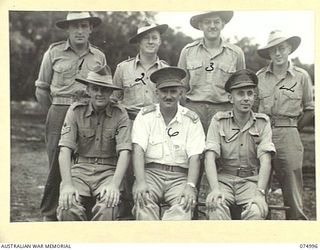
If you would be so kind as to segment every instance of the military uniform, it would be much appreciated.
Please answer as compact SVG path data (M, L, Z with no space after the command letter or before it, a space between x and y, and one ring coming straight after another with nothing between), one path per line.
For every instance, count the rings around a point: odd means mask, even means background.
M258 88L259 90L259 111L269 115L271 120L273 137L272 139L275 145L277 152L277 156L273 161L273 165L276 175L280 182L283 193L284 201L285 205L290 206L290 210L286 212L287 219L306 219L303 209L302 199L303 185L302 172L303 152L303 148L297 128L298 119L304 111L310 110L314 110L314 104L311 80L307 72L301 68L295 67L290 62L285 78L279 79L273 73L271 64L257 72L259 80Z
M237 46L222 40L221 45L217 53L213 55L209 52L204 43L203 39L199 39L187 45L182 49L178 64L178 67L185 69L188 73L184 81L187 87L186 98L186 107L194 111L199 115L205 131L206 133L212 117L217 111L226 111L231 110L232 106L229 102L227 95L224 89L225 83L232 73L236 72L237 70L245 68L245 64L244 55L241 49Z
M41 65L38 78L35 83L36 88L46 89L51 93L52 103L47 115L46 126L46 143L49 162L49 173L41 205L41 211L44 216L55 216L56 207L58 202L60 177L59 170L57 149L62 125L67 111L70 105L77 100L82 98L85 94L85 86L74 81L76 76L86 77L89 71L101 66L106 65L106 60L103 52L97 48L90 44L86 53L80 56L75 53L71 47L68 40L58 42L51 45L44 55Z
M134 118L140 110L141 108L152 104L157 102L157 99L155 95L155 84L150 81L150 75L157 70L169 66L166 62L157 58L153 65L146 69L141 65L139 56L138 54L135 58L131 58L118 64L117 68L115 72L113 82L118 86L125 89L122 91L116 91L115 94L119 99L121 103L125 106L130 117L134 120Z
M143 108L138 114L134 122L132 133L132 142L137 144L142 148L145 153L145 169L146 181L150 189L150 197L147 201L147 206L141 207L136 203L133 212L137 220L159 220L159 204L163 201L169 204L170 208L163 215L163 220L191 220L191 209L187 212L184 210L182 205L177 203L179 196L187 183L188 165L188 161L191 156L201 154L205 146L205 137L202 126L198 117L195 113L182 106L178 105L178 110L175 116L167 126L166 126L158 104Z
M110 182L114 174L117 162L119 152L122 150L132 150L131 139L131 129L129 119L125 109L116 104L109 103L104 112L98 114L93 108L92 104L83 102L71 105L67 113L61 132L61 138L59 142L59 147L67 147L71 149L75 152L75 163L71 168L72 181L81 198L79 203L75 202L69 210L63 210L59 205L57 212L59 220L87 220L86 211L86 197L93 197L97 199L96 204L92 210L93 216L92 220L112 220L117 218L117 208L107 208L105 203L101 202L98 196L102 187Z
M258 174L260 165L259 158L266 153L274 153L275 149L271 140L272 136L269 118L265 114L255 113L251 112L250 118L242 129L238 126L234 119L233 111L227 112L218 112L212 119L208 132L206 142L206 150L214 151L218 157L217 163L218 173L219 187L225 198L225 203L219 205L216 210L209 212L209 219L217 219L224 220L231 219L229 208L230 205L242 205L244 208L241 214L242 219L264 219L267 214L268 209L265 200L258 206L252 205L250 210L246 209L246 206L254 196L257 189ZM264 211L260 211L258 207L262 207Z

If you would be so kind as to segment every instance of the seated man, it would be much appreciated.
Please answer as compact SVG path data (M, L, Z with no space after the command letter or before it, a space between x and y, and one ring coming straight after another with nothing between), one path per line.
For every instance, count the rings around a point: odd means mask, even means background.
M229 94L229 99L233 106L232 111L222 112L218 112L212 119L208 132L206 141L205 170L207 175L211 190L206 200L206 204L208 211L208 218L211 220L231 220L229 206L234 205L238 205L242 206L241 219L246 220L254 220L265 219L268 213L268 208L265 195L270 175L271 167L271 157L275 150L272 140L271 125L267 115L258 113L253 113L251 109L254 101L254 95L258 80L256 76L253 72L244 69L236 72L229 78L225 85L225 89Z
M152 82L156 83L156 93L159 99L159 104L155 104L145 107L139 112L133 125L132 135L133 147L133 166L136 179L133 187L133 191L135 204L133 210L133 214L137 220L159 220L159 204L162 202L169 204L169 209L164 212L162 220L190 220L192 217L192 212L195 204L197 191L195 185L198 179L200 162L199 158L205 147L205 135L200 121L197 114L179 105L179 101L182 95L183 91L181 80L186 76L186 72L182 69L175 67L166 67L153 72L150 77Z
M122 180L127 168L130 156L130 152L132 147L131 142L130 125L128 116L125 109L116 104L112 103L109 98L114 89L121 89L112 84L112 77L105 67L98 72L89 72L86 79L77 78L77 81L87 85L87 91L90 97L89 102L75 103L69 107L61 133L59 162L62 180L60 188L60 192L59 205L57 209L58 219L61 221L90 220L114 220L117 216L118 205L120 200L120 189ZM89 201L93 199L95 203L91 211L87 211ZM72 156L75 155L75 165L71 164Z

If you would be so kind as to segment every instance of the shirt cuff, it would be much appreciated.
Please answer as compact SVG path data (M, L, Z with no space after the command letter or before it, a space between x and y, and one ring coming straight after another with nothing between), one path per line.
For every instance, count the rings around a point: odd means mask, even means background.
M132 151L132 144L130 143L120 143L122 144L118 144L116 147L116 150L117 154L122 150L127 150Z
M207 143L206 146L205 151L214 151L218 156L219 158L220 156L220 145L216 143Z
M62 147L67 147L75 151L75 150L77 147L76 143L72 141L68 140L60 140L59 142L59 146Z
M257 153L257 158L259 159L263 154L267 153L271 153L272 158L276 153L276 151L274 145L265 145L260 148L258 148Z
M49 84L45 82L39 81L39 80L35 82L35 86L42 89L50 89L50 84Z

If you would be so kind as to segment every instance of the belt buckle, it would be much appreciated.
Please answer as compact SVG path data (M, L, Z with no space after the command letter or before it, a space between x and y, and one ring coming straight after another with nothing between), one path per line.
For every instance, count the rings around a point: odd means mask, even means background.
M241 171L244 169L242 168L237 168L237 176L239 177L243 177L241 178L247 177L247 173L246 175L245 171Z
M99 160L96 156L94 159L94 164L98 164L98 160Z

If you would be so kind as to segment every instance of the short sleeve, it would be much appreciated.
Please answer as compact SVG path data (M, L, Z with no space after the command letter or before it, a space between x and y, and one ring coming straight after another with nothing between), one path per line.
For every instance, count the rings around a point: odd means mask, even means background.
M78 132L76 119L75 116L75 111L73 110L73 106L72 106L68 109L61 131L61 135L59 143L59 146L67 147L73 150L75 150L77 146L77 132Z
M146 151L148 145L149 133L146 123L146 118L143 114L142 116L142 112L140 111L137 116L133 124L132 133L132 143L136 143L137 144L145 151Z
M53 71L52 66L52 62L50 54L50 49L48 49L45 53L42 60L38 76L38 78L35 83L35 86L39 88L46 89L50 89L50 86L52 78Z
M131 133L131 123L127 114L126 111L123 111L122 115L119 121L116 134L116 144L117 142L116 149L117 153L118 153L122 150L132 150Z
M206 141L206 151L213 151L217 154L218 158L220 157L221 153L221 147L219 131L220 130L219 125L219 121L217 120L213 117L210 123L208 130Z

